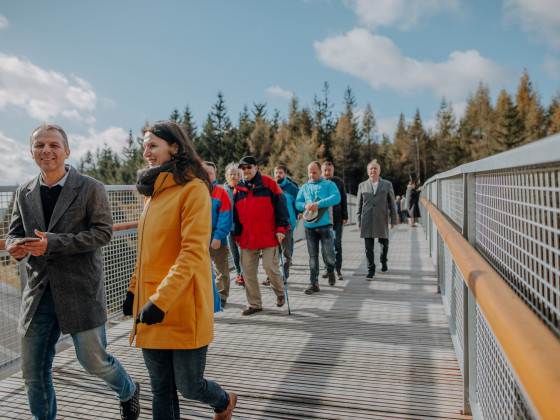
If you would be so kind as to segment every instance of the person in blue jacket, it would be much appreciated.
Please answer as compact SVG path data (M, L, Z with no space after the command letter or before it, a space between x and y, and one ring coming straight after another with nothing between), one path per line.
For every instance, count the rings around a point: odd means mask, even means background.
M295 228L297 220L297 215L302 212L295 209L295 201L298 195L299 189L295 183L289 179L286 166L278 165L274 169L274 178L283 191L285 196L289 213L289 217L290 227L285 236L281 244L281 251L283 254L284 271L286 279L289 277L289 269L292 257L293 237L293 232Z
M326 180L321 174L321 166L319 162L313 161L308 166L308 173L309 181L300 187L296 200L296 209L304 212L306 238L309 256L310 274L310 284L304 291L307 295L321 291L318 284L319 270L319 241L325 253L324 259L327 266L328 280L329 285L333 286L336 282L335 275L335 260L332 230L333 220L332 207L340 202L341 198L338 188L334 182Z
M210 245L210 255L212 262L214 273L222 307L226 305L227 300L230 288L228 236L230 232L232 224L232 206L227 192L222 187L217 185L216 172L216 167L214 163L206 161L204 167L209 175L214 188L211 195L212 211L212 233Z

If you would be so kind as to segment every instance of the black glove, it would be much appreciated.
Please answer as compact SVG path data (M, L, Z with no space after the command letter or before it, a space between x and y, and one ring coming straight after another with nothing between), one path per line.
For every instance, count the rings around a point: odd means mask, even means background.
M123 300L122 309L123 313L125 316L129 316L133 314L133 310L134 296L133 292L129 291L127 291L126 297L124 301Z
M162 311L154 304L149 300L141 309L138 315L137 319L137 323L144 323L148 325L156 324L162 322L166 313Z

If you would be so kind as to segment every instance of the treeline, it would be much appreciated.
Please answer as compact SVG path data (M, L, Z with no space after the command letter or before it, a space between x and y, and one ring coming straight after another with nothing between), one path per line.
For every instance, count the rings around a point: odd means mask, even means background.
M344 179L347 191L355 195L359 183L367 178L365 165L375 157L381 164L383 177L392 181L397 194L403 193L409 180L413 179L420 183L437 173L560 132L560 91L546 108L542 105L539 94L524 71L514 96L502 89L493 105L488 86L481 82L476 92L469 96L464 116L457 120L451 103L442 98L434 129L426 129L418 109L409 124L402 113L392 140L386 133L379 135L374 113L369 103L358 117L355 93L348 87L343 94L344 109L337 113L331 100L328 82L324 83L321 95L315 97L310 107L300 105L297 99L293 97L286 119L276 109L270 114L265 103L255 103L250 110L246 105L234 125L229 118L224 94L218 93L216 102L199 130L188 105L181 114L176 108L169 117L183 126L203 159L215 162L219 171L219 181L223 182L223 172L228 162L237 161L244 155L251 155L256 158L263 173L272 174L273 167L278 164L287 166L291 176L299 185L307 181L307 164L313 160L329 160L335 164L335 174ZM144 165L142 154L142 137L135 137L130 130L127 144L120 155L107 147L88 154L81 160L79 169L107 184L135 184L137 170Z

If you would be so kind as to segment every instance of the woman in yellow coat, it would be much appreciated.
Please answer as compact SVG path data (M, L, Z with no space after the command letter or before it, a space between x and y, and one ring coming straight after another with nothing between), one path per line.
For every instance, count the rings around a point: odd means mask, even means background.
M213 339L214 305L209 246L211 234L211 206L210 193L212 186L200 159L187 135L176 122L161 121L144 128L143 155L149 166L138 172L137 190L146 197L145 207L138 226L138 259L123 308L124 315L133 315L135 322L130 338L131 345L136 335L136 346L141 348L150 377L153 396L153 419L180 419L177 390L186 398L200 401L211 405L216 413L214 419L230 419L237 400L235 394L223 390L217 383L207 380L203 377L208 346Z

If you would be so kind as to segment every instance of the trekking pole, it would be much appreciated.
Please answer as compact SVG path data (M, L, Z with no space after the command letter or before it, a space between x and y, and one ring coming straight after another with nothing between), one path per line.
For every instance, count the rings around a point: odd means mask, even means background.
M290 316L291 315L289 298L288 295L287 284L285 274L283 258L283 252L282 245L280 241L278 241L279 243L280 252L281 264L282 268L283 282L285 289L286 299L288 308L288 312Z

